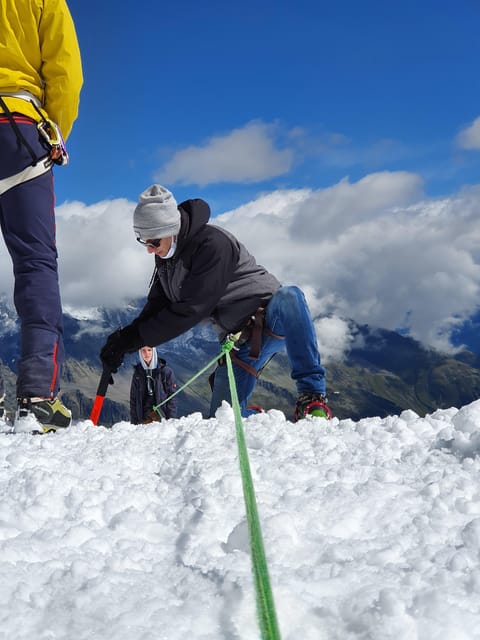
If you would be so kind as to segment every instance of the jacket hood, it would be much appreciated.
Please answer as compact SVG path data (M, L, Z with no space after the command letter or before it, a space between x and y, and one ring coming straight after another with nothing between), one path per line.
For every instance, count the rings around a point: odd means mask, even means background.
M166 360L160 357L157 357L158 361L155 367L154 368L150 367L147 368L144 363L144 362L141 361L134 364L133 363L133 368L139 372L143 370L151 369L153 371L156 369L161 369L167 365L167 364Z
M177 237L177 245L174 256L171 257L175 260L179 256L186 245L188 245L190 239L200 232L200 230L206 226L210 218L210 208L207 202L201 199L189 199L179 204L178 209L181 219L180 230ZM165 259L155 256L155 263L157 267L163 263Z
M186 240L197 234L209 221L211 212L208 203L201 199L191 199L183 202L179 205L179 208L181 216L181 229L178 238L178 244L180 251Z
M155 347L153 347L152 350L152 359L149 365L148 366L142 356L142 352L141 354L142 349L140 348L138 351L138 357L140 365L146 370L156 369L158 362L158 356L157 351Z

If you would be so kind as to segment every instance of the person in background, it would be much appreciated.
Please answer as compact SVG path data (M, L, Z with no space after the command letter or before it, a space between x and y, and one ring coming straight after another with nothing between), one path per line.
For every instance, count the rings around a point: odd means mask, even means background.
M0 11L0 224L6 246L12 260L14 276L14 302L21 325L21 351L18 363L16 429L20 430L33 422L36 431L47 431L70 426L72 414L57 397L64 358L62 308L59 288L55 237L54 192L52 165L66 164L68 160L65 144L78 113L79 100L83 79L80 51L72 18L65 0L2 0Z
M129 325L112 333L99 354L105 368L115 372L123 361L125 353L132 353L143 344L159 345L178 336L204 320L210 320L217 331L221 343L230 335L241 332L236 349L231 352L237 389L243 415L249 415L248 401L254 389L257 378L262 369L277 352L286 350L292 377L296 383L298 395L295 407L295 420L310 415L330 419L331 413L326 401L325 370L321 364L313 322L303 293L297 286L282 286L279 281L255 260L242 243L224 229L209 223L210 209L207 203L200 199L187 200L178 206L172 193L163 186L153 185L141 194L134 212L133 225L138 240L155 258L155 270L146 304L138 317ZM215 371L209 415L214 416L223 399L231 402L226 366L219 366Z
M177 385L173 370L167 366L166 361L158 356L156 348L148 346L144 346L138 351L139 363L135 365L130 388L130 420L132 424L145 424L160 420L160 414L154 408L175 392ZM158 408L162 415L167 419L176 417L177 407L177 398L175 397Z

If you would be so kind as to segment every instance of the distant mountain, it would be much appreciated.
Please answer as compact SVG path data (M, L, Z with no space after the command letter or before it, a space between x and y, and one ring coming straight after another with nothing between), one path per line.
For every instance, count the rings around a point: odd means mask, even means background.
M476 354L466 351L452 357L427 348L414 340L391 331L350 323L355 336L354 345L344 360L326 362L330 406L337 417L357 420L363 417L383 416L411 409L422 416L438 408L460 407L480 397L480 359ZM68 357L64 373L62 396L66 404L71 408L75 419L89 417L101 372L98 354L108 334L132 321L145 300L134 300L120 310L98 309L94 315L79 318L65 313L65 344ZM183 385L221 351L215 335L208 325L202 325L159 347L159 351L176 373L179 386ZM252 404L259 404L266 409L278 408L291 420L296 395L285 355L278 355L263 372L252 399ZM15 402L15 371L19 344L17 319L0 298L0 356L7 389L7 409L13 410ZM129 391L132 369L136 355L127 357L108 390L101 416L101 423L107 425L129 418ZM179 415L185 415L197 411L206 415L210 396L207 371L179 394Z
M398 413L405 409L411 409L422 416L438 408L460 407L480 397L480 358L471 352L463 352L455 356L446 355L425 347L415 340L387 330L363 326L357 328L358 338L355 343L361 345L353 348L344 362L332 362L329 366L330 388L339 391L338 397L332 396L332 406L338 404L337 414L357 420L363 417L383 416Z
M458 347L462 346L475 353L480 354L480 310L471 317L453 330L452 343Z

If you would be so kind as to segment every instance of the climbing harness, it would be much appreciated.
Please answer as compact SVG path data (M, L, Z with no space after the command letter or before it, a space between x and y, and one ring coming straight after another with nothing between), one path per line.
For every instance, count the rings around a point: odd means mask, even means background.
M52 120L45 117L35 103L32 102L32 104L41 118L37 125L38 131L50 148L50 157L54 163L60 166L65 166L69 163L69 158L64 139L63 138L59 126Z
M249 358L256 360L259 358L261 348L262 334L265 334L276 339L282 340L286 337L275 333L269 329L265 322L266 307L259 307L249 319L245 326L240 333L240 337L236 344L239 346L250 340L251 347L249 355Z
M50 157L46 156L40 159L39 159L36 165L30 165L23 170L9 177L0 180L0 195L1 195L13 187L17 185L37 177L45 173L51 169L53 163Z
M53 121L45 117L37 126L40 134L51 148L50 157L54 163L60 166L65 166L69 163L69 158L64 141L59 128Z
M4 93L0 94L0 106L2 107L3 113L9 121L13 128L20 144L26 147L32 158L32 164L35 165L42 159L37 156L28 142L23 135L16 121L16 118L9 109L2 97L14 97L29 102L38 113L40 120L37 124L37 128L40 135L48 147L49 151L47 156L52 161L50 162L62 166L68 165L69 158L65 143L58 125L52 120L46 117L40 109L40 104L38 100L28 92L21 92L17 93Z
M260 353L263 334L279 340L284 340L285 336L277 334L270 330L265 321L266 307L259 307L247 322L244 328L240 331L238 339L235 344L235 349L249 341L251 346L248 358L254 360L258 360ZM232 361L235 365L241 368L254 377L258 379L265 368L273 358L275 353L265 362L261 368L257 369L246 362L237 357L233 350L230 354ZM209 377L209 383L212 390L213 390L215 371ZM218 366L225 366L225 358L218 359Z
M54 161L49 154L39 157L36 154L29 143L21 132L18 122L30 122L33 124L34 121L28 118L15 116L11 113L4 101L2 95L0 95L0 102L3 112L0 116L0 120L7 120L13 128L19 144L24 146L28 151L32 159L32 164L13 175L0 180L0 195L20 184L42 175L50 170ZM25 96L16 95L13 97L20 97L25 100Z
M36 165L39 159L29 143L23 135L17 123L16 118L11 112L8 108L6 104L1 95L0 96L0 105L3 111L3 114L9 122L13 129L17 138L18 144L24 146L28 151L32 159L32 165ZM31 124L35 123L32 119Z
M41 105L40 100L27 90L20 90L16 92L1 92L0 96L10 98L14 98L23 100L33 104L40 109Z

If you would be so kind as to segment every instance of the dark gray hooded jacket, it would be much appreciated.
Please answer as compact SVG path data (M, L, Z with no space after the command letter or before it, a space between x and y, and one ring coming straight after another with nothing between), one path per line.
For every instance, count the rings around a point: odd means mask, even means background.
M256 261L243 245L231 234L219 227L209 224L210 209L207 203L199 198L180 203L181 228L177 241L177 248L174 256L166 260L156 257L156 270L146 304L136 322L143 344L158 345L176 337L201 322L208 319L213 323L221 338L244 327L249 318L259 306L264 306L281 285L278 280Z

